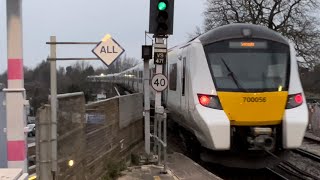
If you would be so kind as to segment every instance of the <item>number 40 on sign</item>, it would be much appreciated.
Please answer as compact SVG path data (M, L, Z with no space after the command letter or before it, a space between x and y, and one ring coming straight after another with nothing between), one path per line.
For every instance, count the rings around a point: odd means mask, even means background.
M154 90L158 91L159 92L160 92L166 89L168 85L168 80L166 76L162 74L157 74L155 75L154 75L152 79L151 84Z

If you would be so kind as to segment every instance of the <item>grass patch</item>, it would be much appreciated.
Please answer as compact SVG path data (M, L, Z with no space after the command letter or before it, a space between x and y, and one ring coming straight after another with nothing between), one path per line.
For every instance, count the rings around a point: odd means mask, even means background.
M105 180L113 180L117 178L121 175L121 171L125 170L127 168L126 163L123 159L122 161L118 163L114 161L110 161L107 163L106 164L106 173L103 177L102 179Z

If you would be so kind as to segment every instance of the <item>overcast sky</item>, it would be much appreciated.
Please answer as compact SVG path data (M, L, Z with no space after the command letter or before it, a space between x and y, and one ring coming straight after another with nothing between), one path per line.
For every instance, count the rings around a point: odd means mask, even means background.
M93 42L100 41L108 32L126 51L126 55L140 59L141 55L141 46L144 42L144 31L148 30L149 12L149 0L51 0L23 0L23 40L24 66L33 67L47 57L49 53L49 46L44 43L49 40L51 35L57 36L57 41L89 41ZM205 0L175 0L175 12L174 35L169 38L169 47L183 42L187 39L189 32L193 32L196 26L201 26L203 22L203 13ZM6 28L6 0L0 0L0 71L1 73L7 69ZM58 46L57 57L93 57L91 50L94 46L88 46L84 45L80 47L71 45L73 46ZM100 66L104 66L102 62L97 61L92 63L95 67ZM67 64L59 62L58 66L64 66Z

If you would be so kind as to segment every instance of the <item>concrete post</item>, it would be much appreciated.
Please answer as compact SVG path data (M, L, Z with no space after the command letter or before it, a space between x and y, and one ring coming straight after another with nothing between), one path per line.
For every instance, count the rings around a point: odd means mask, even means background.
M51 180L53 179L51 171L51 132L51 117L50 106L47 105L38 110L37 116L36 141L36 157L37 161L36 168L37 179L42 179Z
M26 123L26 114L24 106L26 104L25 97L24 81L23 68L23 54L22 31L22 13L21 0L7 0L7 44L8 66L8 89L3 89L6 93L6 100L7 122L7 146L8 154L7 152L8 168L21 168L25 172L27 172L27 148L25 131Z
M51 153L52 167L53 177L55 177L55 173L57 172L57 83L56 64L56 60L51 60L50 63L50 81L51 99L50 98L51 105L51 134L52 146ZM50 47L50 58L55 59L56 57L56 44L51 44ZM56 37L51 35L50 40L52 42L56 42Z

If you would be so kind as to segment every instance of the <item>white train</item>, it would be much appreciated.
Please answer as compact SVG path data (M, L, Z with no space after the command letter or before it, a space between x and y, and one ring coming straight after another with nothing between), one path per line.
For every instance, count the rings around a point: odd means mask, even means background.
M308 112L304 94L299 77L295 50L292 44L285 38L276 32L262 26L246 24L234 24L223 26L212 30L182 45L169 49L167 66L165 72L169 80L169 85L164 97L163 102L170 111L173 120L186 129L190 137L193 136L202 147L201 159L232 164L239 158L240 166L252 161L251 165L259 167L258 162L262 157L261 166L266 166L268 162L263 150L271 151L275 153L282 152L286 149L298 148L302 143L308 120ZM134 91L142 92L142 79L143 63L118 74L109 75L107 79L121 84ZM150 73L154 74L154 67L152 63Z

